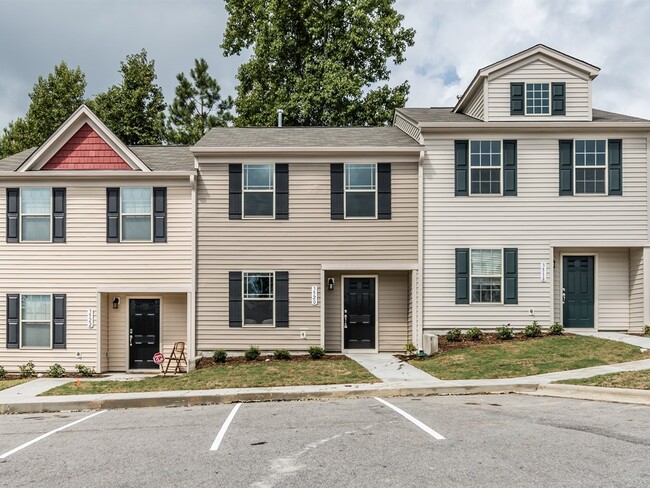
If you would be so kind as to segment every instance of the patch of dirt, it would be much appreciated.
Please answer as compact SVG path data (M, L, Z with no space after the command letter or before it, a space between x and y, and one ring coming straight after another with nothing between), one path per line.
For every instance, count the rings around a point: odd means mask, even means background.
M85 376L78 373L69 373L59 378L55 378L53 379L74 378L104 378L109 376L105 374L94 374L89 376ZM52 378L45 374L41 374L41 376L36 376L29 378L24 378L18 374L8 374L2 379L5 380L34 379L45 378Z
M228 357L225 363L216 363L213 358L208 357L204 357L199 360L196 365L196 369L200 369L223 366L225 364L251 363L258 362L271 362L275 363L290 362L313 361L323 361L340 360L349 359L344 355L326 355L321 358L316 360L311 358L308 354L302 354L298 355L291 355L290 360L282 360L276 359L271 355L262 355L255 360L248 360L243 356L236 356Z

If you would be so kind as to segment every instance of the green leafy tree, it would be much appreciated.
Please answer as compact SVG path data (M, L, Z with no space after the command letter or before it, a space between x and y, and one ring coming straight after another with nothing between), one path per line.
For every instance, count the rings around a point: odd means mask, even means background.
M191 80L182 72L177 75L178 84L175 90L175 97L169 108L169 115L167 123L167 139L171 142L179 144L195 144L211 127L223 127L233 120L232 111L234 102L231 96L222 99L218 82L208 72L208 64L205 59L195 59L195 67L189 71Z
M402 27L403 16L394 9L394 0L226 0L225 5L229 15L222 45L225 56L238 55L249 48L252 52L250 60L240 66L237 76L239 82L236 101L237 125L274 125L277 109L284 109L286 125L381 125L390 123L393 109L405 105L410 87L407 81L393 87L383 83L391 77L388 62L399 64L405 60L404 51L414 43L415 30Z
M86 85L85 75L80 68L70 69L63 60L59 65L54 67L54 72L45 77L39 76L29 96L31 101L25 118L19 118L12 122L3 130L3 134L0 138L0 157L4 157L41 144L84 102L84 96Z
M120 72L122 76L121 83L111 86L106 92L98 94L95 99L89 102L89 106L104 123L126 144L135 145L153 145L163 143L165 134L165 116L164 111L166 107L161 87L155 83L157 76L155 72L155 62L148 59L146 50L143 49L140 53L128 55L125 61L121 62Z

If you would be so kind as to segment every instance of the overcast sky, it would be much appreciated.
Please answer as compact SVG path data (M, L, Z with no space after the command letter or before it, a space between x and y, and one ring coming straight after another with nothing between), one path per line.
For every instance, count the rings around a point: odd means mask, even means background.
M538 43L543 43L600 67L602 71L594 83L593 102L596 108L650 118L650 97L648 93L650 74L650 0L397 0L396 8L405 15L404 25L416 28L415 46L406 51L407 62L393 68L391 81L396 84L406 79L412 84L408 106L451 106L480 68ZM242 58L224 58L219 47L226 21L226 15L222 0L0 0L0 128L16 117L24 115L29 103L28 94L39 75L46 75L63 59L71 66L80 66L87 76L87 98L120 81L119 64L127 55L145 48L156 63L159 84L163 87L167 101L172 100L176 73L190 71L194 58L205 57L225 94L234 94L236 70Z

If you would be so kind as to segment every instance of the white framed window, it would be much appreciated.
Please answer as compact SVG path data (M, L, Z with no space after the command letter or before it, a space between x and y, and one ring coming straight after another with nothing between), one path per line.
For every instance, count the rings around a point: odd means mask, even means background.
M502 145L501 141L487 140L472 140L470 144L470 194L501 194L502 154Z
M152 242L153 227L152 209L153 205L152 188L122 187L120 191L121 217L121 241L137 241Z
M605 194L607 187L607 140L576 140L574 146L574 164L575 194Z
M52 295L21 295L20 316L20 326L21 348L51 348L52 332Z
M274 164L243 164L242 218L274 218L275 208L275 171Z
M502 265L503 253L502 249L470 249L470 291L471 303L502 303L502 282L503 275L502 271L503 267Z
M244 326L262 326L273 327L275 324L275 307L274 272L244 272L242 281L243 291L242 297L243 315L242 314Z
M51 242L52 238L52 188L20 188L20 231L21 241L26 242Z
M377 218L377 164L373 163L365 164L350 164L346 163L344 173L344 212L345 218Z
M549 83L526 83L526 115L546 115L550 114L550 100Z

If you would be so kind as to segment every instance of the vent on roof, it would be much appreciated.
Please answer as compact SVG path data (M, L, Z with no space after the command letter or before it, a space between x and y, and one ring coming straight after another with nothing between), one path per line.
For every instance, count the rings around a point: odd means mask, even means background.
M282 109L278 109L277 111L278 123L277 121L278 127L282 127L283 121L283 111Z

